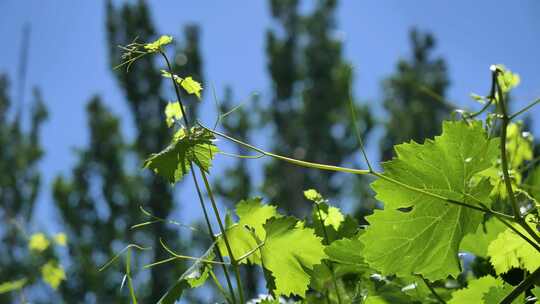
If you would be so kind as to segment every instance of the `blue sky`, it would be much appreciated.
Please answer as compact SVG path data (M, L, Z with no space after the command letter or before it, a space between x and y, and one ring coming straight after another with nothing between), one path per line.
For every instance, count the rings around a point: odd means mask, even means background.
M476 106L467 96L472 92L485 94L489 86L489 64L502 63L521 75L523 81L514 94L516 105L523 105L540 95L540 78L538 52L540 48L540 21L537 17L540 10L540 2L534 0L524 1L427 1L384 1L366 0L362 1L342 1L338 11L338 33L345 43L345 57L355 66L356 74L354 90L357 98L368 102L380 112L381 80L392 73L399 58L409 55L408 30L413 26L433 32L438 42L436 53L447 59L451 82L448 98L458 104ZM50 182L59 173L68 173L75 160L72 148L85 146L87 137L84 106L92 95L99 94L115 113L122 116L124 132L131 134L132 125L126 103L113 78L107 57L104 1L78 1L66 0L42 1L0 0L0 36L3 40L0 61L0 73L6 73L15 79L19 57L22 27L26 23L31 24L31 33L28 68L27 93L32 86L39 86L49 107L50 118L43 130L42 139L47 154L42 163L45 182L38 209L50 215ZM266 69L265 44L265 31L272 25L267 1L189 1L155 0L149 2L159 32L180 36L182 24L197 23L201 26L204 69L208 87L213 84L219 94L227 84L232 86L239 100L257 91L264 99L270 97L270 83ZM208 93L205 103L209 110L206 119L212 119L212 101ZM540 110L536 109L531 115L538 116ZM47 222L46 216L39 221Z

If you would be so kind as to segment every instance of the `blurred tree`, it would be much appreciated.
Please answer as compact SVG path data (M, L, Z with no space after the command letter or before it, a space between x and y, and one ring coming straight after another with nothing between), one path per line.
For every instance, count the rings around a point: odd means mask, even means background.
M0 276L0 282L37 276L32 266L31 257L27 252L28 243L25 230L29 226L41 183L41 175L38 168L38 164L43 155L43 151L40 143L39 134L43 123L48 115L39 90L34 89L34 101L30 110L30 123L27 131L21 120L22 111L26 112L29 109L21 108L15 113L10 111L12 105L9 93L9 84L7 76L0 74L0 147L0 210L0 221L4 224L0 226ZM11 294L1 294L0 303L9 303L14 300Z
M88 148L78 151L79 161L73 170L71 180L60 176L56 178L53 188L53 196L70 238L69 252L73 262L69 269L68 279L61 289L62 296L67 303L83 302L98 303L118 303L127 301L127 294L119 289L119 283L122 279L122 272L98 272L99 267L129 243L134 242L134 231L128 228L141 216L138 207L143 198L144 194L141 190L142 181L140 177L127 173L129 168L125 160L129 158L129 147L121 134L120 123L104 106L99 97L94 97L87 106L87 112L90 131Z
M276 153L319 163L339 165L348 160L358 149L358 144L351 126L349 103L353 74L350 66L342 57L342 42L336 30L334 17L337 1L329 0L317 1L309 13L305 15L299 14L299 0L270 0L272 16L280 26L276 29L267 32L267 44L268 68L271 77L274 91L267 115L274 130L272 149ZM336 197L344 187L334 180L335 172L305 169L275 161L270 161L265 169L265 177L264 190L272 200L288 211L302 213L303 206L307 205L303 197L303 189L316 188L327 197ZM363 137L371 130L372 120L367 106L357 106L358 124Z
M449 115L452 108L445 103L444 99L449 83L446 65L441 57L433 58L432 54L435 46L435 40L431 34L424 34L414 29L410 33L410 39L412 47L412 57L407 60L402 60L398 62L396 73L384 81L384 99L383 104L389 115L385 133L381 139L380 147L382 160L390 160L394 154L393 146L410 140L421 141L427 138L432 138L440 133L442 120Z
M177 232L162 223L156 223L135 233L128 228L141 220L140 205L154 215L163 218L168 218L175 207L173 188L163 179L141 170L139 166L150 154L161 150L168 144L171 134L164 121L164 109L167 101L163 98L164 88L171 88L159 72L163 65L159 65L155 59L148 56L139 60L129 71L119 70L114 73L126 97L135 125L133 145L126 142L121 133L118 119L111 114L96 96L87 107L90 131L90 142L86 149L79 151L79 162L73 170L71 178L60 177L55 181L54 196L74 244L70 252L74 267L74 276L62 291L67 302L81 301L103 303L117 303L125 301L125 290L122 294L118 289L123 273L114 271L97 272L100 266L131 241L151 248L151 254L145 254L145 263L169 257L160 245L159 238L164 239L173 249L181 251L184 247ZM144 1L123 4L118 7L107 1L107 32L111 67L120 63L121 55L117 46L127 44L137 37L139 41L153 41L156 36L149 9ZM196 26L186 26L185 31L185 43L179 45L171 57L174 68L179 75L189 75L202 82L202 62L199 52L199 32ZM165 272L159 267L152 268L149 275L141 275L136 293L145 302L156 302L185 268L181 263L176 263ZM195 98L186 98L190 114L195 116L196 108Z

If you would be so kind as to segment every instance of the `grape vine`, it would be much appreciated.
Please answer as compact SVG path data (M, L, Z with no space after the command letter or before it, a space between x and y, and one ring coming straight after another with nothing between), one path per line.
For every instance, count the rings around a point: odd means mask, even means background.
M520 82L519 76L501 65L491 66L492 85L487 96L473 95L474 99L484 104L480 111L472 112L456 109L452 120L443 122L442 134L423 143L409 142L394 146L396 157L381 165L382 171L376 171L369 162L359 135L358 141L367 169L348 168L296 159L266 151L208 127L187 116L181 94L192 94L199 97L203 86L191 77L180 78L171 67L164 48L173 41L169 35L149 43L134 42L124 47L123 64L127 69L145 55L160 55L167 69L162 70L163 77L170 78L177 100L165 106L165 123L175 131L170 144L161 151L149 156L143 165L173 184L190 174L193 180L212 244L201 257L192 257L173 252L162 242L163 249L171 255L170 259L154 262L146 267L154 267L180 259L194 260L193 264L162 297L159 304L173 303L181 298L185 290L202 286L207 281L215 286L227 303L279 303L281 298L300 303L522 303L540 297L540 287L533 287L540 282L540 190L540 169L533 155L531 134L522 131L523 124L515 119L537 104L539 99L512 114L508 105L509 92ZM313 205L311 217L300 219L281 213L261 197L246 198L235 205L236 222L232 217L222 218L208 178L213 159L222 153L216 145L217 137L242 146L256 154L250 158L271 157L281 161L315 170L328 170L358 175L372 175L375 179L371 186L384 207L367 218L369 226L360 226L354 217L343 213L314 189L299 189ZM462 251L490 260L494 273L469 280L466 287L460 289L452 288L464 267ZM253 300L245 299L240 269L245 264L260 265L266 281L267 295ZM523 269L526 276L516 287L506 283L502 276L513 268ZM126 271L132 302L137 302L130 275L130 249L145 249L134 245L126 251ZM215 232L211 224L211 215L218 222L219 232ZM153 221L165 221L145 212ZM354 109L351 105L352 121L356 120ZM211 202L205 201L204 192Z

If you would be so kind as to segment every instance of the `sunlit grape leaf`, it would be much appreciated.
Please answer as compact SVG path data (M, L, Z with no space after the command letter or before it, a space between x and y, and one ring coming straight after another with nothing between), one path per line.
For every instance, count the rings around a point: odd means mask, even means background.
M202 87L200 83L194 80L190 76L185 78L181 81L181 85L187 93L196 95L200 100L201 96L201 92L203 88Z
M174 77L175 82L182 86L182 87L188 94L192 94L196 95L200 100L201 97L202 85L198 82L196 81L190 76L183 78L175 74L171 74L170 72L163 70L161 70L162 74L163 77L170 78Z
M212 133L199 127L193 127L190 133L184 132L179 132L180 134L174 138L171 144L161 152L151 155L144 163L144 167L152 170L157 174L165 178L171 183L176 183L189 171L192 163L194 163L204 171L208 172L211 165L211 161L218 150L214 143L215 138Z
M314 189L309 189L304 191L304 195L306 198L307 199L312 201L316 203L319 203L324 202L324 199L320 193Z
M277 212L275 206L263 204L260 197L256 197L249 199L240 201L236 206L236 213L239 218L238 222L228 227L226 234L235 258L237 259L256 248L257 248L257 241L246 227L251 227L259 240L264 240L266 237L266 232L263 226L269 218L281 216ZM260 264L260 251L258 249L248 257L239 263L245 263L247 262ZM223 239L221 236L218 241L219 249L223 256L229 256Z
M506 229L506 226L501 222L495 218L491 218L483 224L478 226L478 228L476 232L472 234L467 234L463 239L460 245L460 251L465 251L473 254L477 256L487 257L487 249L490 243L502 232Z
M506 284L502 284L502 286L500 285L489 288L488 292L484 294L483 299L485 304L496 303L500 303L500 301L504 299L509 293L511 293L514 288L510 285ZM522 293L511 302L513 303L524 303L525 301L525 297L523 293Z
M358 265L366 265L363 256L364 245L360 240L356 239L350 239L346 238L339 240L335 241L325 248L325 252L331 261L343 264Z
M66 246L67 244L67 237L65 233L56 233L58 234L54 235L54 239L55 243L61 246Z
M22 279L0 283L0 294L7 293L13 291L18 290L24 287L28 280L25 278Z
M31 234L28 244L29 250L34 251L41 252L45 250L49 247L50 243L46 236L42 233L36 233L32 235Z
M500 233L496 239L489 244L487 252L491 262L497 274L505 273L512 268L523 268L531 272L535 271L540 265L540 253L508 227L504 232ZM523 234L527 235L524 229L517 225L514 227Z
M180 103L178 101L173 103L168 103L165 109L166 121L168 127L174 126L174 122L180 120L182 117L182 111Z
M483 299L485 294L493 287L502 287L503 283L502 280L490 276L486 276L475 280L470 281L467 287L456 291L452 293L452 297L448 304L480 303L484 303ZM497 303L495 302L488 302L491 303Z
M43 281L44 281L54 289L57 289L61 282L66 279L65 272L62 266L55 261L50 261L41 267L41 273Z
M501 72L498 75L498 83L504 93L508 92L512 89L518 86L520 82L520 78L518 74L513 73L503 65L502 64L498 64L494 66Z
M489 194L491 187L487 181L476 182L472 177L477 173L490 167L497 156L498 146L496 139L489 140L480 122L443 122L443 134L422 144L411 142L395 146L397 157L383 164L384 177L398 181L406 185L399 185L386 179L379 178L371 185L377 194L376 198L385 203L385 211L377 211L367 219L371 224L361 238L365 246L365 258L369 265L385 274L407 275L417 272L432 281L445 278L450 275L455 276L460 272L460 264L458 258L459 243L466 234L475 232L482 219L482 213L468 208L451 204L445 200L412 190L410 187L458 201L477 206L479 201L489 205ZM398 208L413 208L407 212Z
M315 264L320 264L322 259L326 257L322 243L322 239L316 236L313 229L309 228L300 228L297 224L297 220L291 217L273 218L267 221L264 225L266 232L265 244L262 251L262 260L265 268L270 271L275 280L275 295L281 295L288 296L292 294L304 296L310 281L310 277L305 270L312 270Z
M151 53L160 51L162 47L171 43L173 39L172 36L162 35L156 40L150 43L145 44L144 47L147 51Z
M337 207L330 206L323 201L313 206L312 213L312 223L317 236L324 238L326 244L326 239L329 244L336 240L343 238L347 238L355 236L357 234L359 227L357 220L349 215L344 216ZM320 209L320 215L318 214Z

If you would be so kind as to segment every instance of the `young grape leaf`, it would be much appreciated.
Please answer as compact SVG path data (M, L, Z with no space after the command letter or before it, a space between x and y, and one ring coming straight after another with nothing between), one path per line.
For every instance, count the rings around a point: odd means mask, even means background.
M349 239L345 238L340 240L335 241L325 248L325 252L331 261L343 264L359 265L366 266L363 256L363 252L364 246L360 240L356 239Z
M498 303L496 302L483 302L484 296L493 287L499 288L503 286L503 281L490 276L486 276L475 280L470 281L467 287L456 291L452 293L452 299L447 303L450 304L477 303Z
M496 239L490 243L487 252L491 262L497 274L507 273L511 268L524 268L531 272L535 271L540 265L540 253L535 250L536 249L524 240L511 229L507 228L504 232L500 233ZM527 234L524 229L516 225L516 229L527 236Z
M202 87L200 83L192 79L192 77L185 77L181 83L181 85L187 93L196 95L200 100L201 97L201 92L203 88Z
M257 242L250 231L245 226L252 228L258 239L263 240L266 238L266 232L262 225L270 218L280 216L277 212L275 206L262 204L262 199L258 197L240 201L236 206L236 213L239 217L239 221L227 228L226 234L235 258L238 258L258 247ZM248 261L252 263L260 264L260 251L258 250L239 263L245 263ZM223 256L228 256L228 252L222 237L219 237L218 242L219 249Z
M385 179L381 178L372 183L372 187L377 194L377 198L385 204L385 211L377 211L367 219L372 224L360 238L365 246L365 258L369 265L385 274L407 275L417 273L432 281L445 278L450 275L455 276L460 272L460 264L458 258L459 243L466 234L475 232L482 219L482 213L468 208L452 204L443 199L425 194L428 193L477 206L479 201L489 205L489 195L491 188L488 182L473 179L474 175L490 167L497 157L498 145L495 139L489 139L480 122L475 121L470 124L463 122L443 122L443 134L422 144L411 142L395 146L397 157L383 164ZM400 181L403 185L388 180ZM401 208L412 208L408 212ZM415 191L412 187L424 192Z
M356 219L349 215L344 216L337 207L330 206L323 201L313 206L312 213L312 225L315 230L316 235L324 238L326 244L326 239L329 245L336 240L343 238L350 238L356 235L359 227Z
M288 296L292 294L304 296L310 281L310 276L306 273L306 269L311 270L315 265L320 264L322 259L326 257L321 239L314 234L314 230L310 228L302 228L301 225L297 225L297 220L291 217L284 217L280 218L273 218L267 221L264 225L266 232L266 237L262 252L262 260L264 267L270 271L275 280L275 295L281 295Z
M153 154L144 162L144 168L148 168L152 170L157 174L165 178L171 183L176 183L189 171L192 163L194 163L203 170L208 172L211 165L211 161L218 150L214 143L215 138L212 133L199 127L193 127L189 134L181 129L177 134L169 146L159 153Z
M144 47L149 53L153 53L157 52L161 50L163 46L170 44L173 40L172 36L162 35L156 40L150 43L145 44Z
M178 101L173 103L168 103L165 109L166 121L167 125L169 128L174 125L174 122L179 120L183 117L181 106L179 102Z

